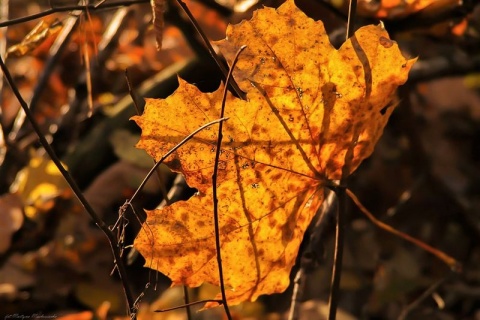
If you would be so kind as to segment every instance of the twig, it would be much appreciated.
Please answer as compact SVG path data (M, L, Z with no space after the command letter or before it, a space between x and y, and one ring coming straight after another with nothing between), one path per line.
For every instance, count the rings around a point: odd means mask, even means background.
M456 260L452 257L441 251L409 235L402 232L379 220L367 209L363 205L360 201L352 191L348 189L345 190L347 194L362 212L366 215L369 220L380 228L397 236L407 241L412 243L417 246L432 254L445 263L453 270L451 271L460 272L461 270L461 264Z
M129 93L136 111L137 115L141 115L144 105L140 107L140 103L137 95L134 91L129 76L128 69L129 68L125 69L125 77L127 84Z
M347 26L346 39L350 38L354 33L354 28L356 17L357 0L350 0L349 5L349 10L348 15Z
M224 79L228 79L228 74L227 70L224 66L207 37L203 31L185 3L181 0L175 0L189 18L192 24L204 42L206 47L222 73ZM226 82L226 87L230 86L239 97L244 100L246 99L246 95L239 87L235 80L231 79L230 81L225 80ZM233 64L232 66L229 70L233 69Z
M416 308L426 299L438 289L449 277L449 276L437 280L436 282L435 282L428 288L416 299L411 303L404 308L398 317L397 320L405 320L407 316L410 312Z
M139 100L136 93L134 91L129 78L128 69L125 69L125 76L128 88L128 90L132 100L137 113L137 115L141 115L144 103L143 104L141 108L138 101ZM171 204L171 200L169 199L167 190L166 189L165 185L162 180L161 174L159 170L156 170L158 180L161 194L163 199L165 200L167 205ZM154 159L153 161L154 165L156 163Z
M303 293L304 281L304 271L303 267L300 267L296 274L295 278L294 279L294 286L292 295L290 308L288 318L288 320L298 320L299 314L299 310L298 310L300 302L300 297L301 297Z
M138 115L142 114L141 113L141 109L139 105L137 96L132 87L131 82L129 78L128 69L125 69L125 76L128 88L129 93L131 97L135 108ZM185 306L188 320L192 319L191 309L189 303L190 303L189 298L188 288L185 286L183 286ZM171 204L171 200L168 193L166 192L165 187L161 180L160 172L156 169L158 180L159 178L161 192L166 205ZM154 164L156 164L155 162L154 160ZM130 252L129 255L130 258Z
M2 108L0 108L0 167L3 163L7 152L6 139L5 141L6 132L2 124L6 122L3 121L3 115ZM0 56L4 57L6 52L7 46L7 28L3 28L5 29L0 30ZM5 0L0 2L0 21L4 20L8 20L9 14L9 6L10 0ZM4 84L3 77L0 77L0 93L3 93L3 88ZM3 95L0 94L0 105L2 105L2 99Z
M72 34L78 21L79 16L78 15L82 11L77 11L77 15L72 16L68 18L62 29L49 50L49 57L33 91L32 97L29 103L29 109L34 112L42 94L49 81L50 77L58 62L64 49L65 49L69 42L68 41ZM15 141L21 129L24 127L25 113L20 109L17 114L12 128L8 136L9 141Z
M344 12L333 5L330 1L331 0L320 0L319 3L320 5L324 6L327 10L328 11L332 13L338 18L341 20L346 21L348 20L348 16L346 16Z
M158 167L164 160L184 144L192 138L199 132L208 127L219 122L220 124L224 121L229 119L227 118L219 118L221 119L214 120L200 127L191 133L187 136L180 142L166 153L150 170L140 185L137 189L134 194L128 202L129 205L142 189L148 180Z
M223 276L223 269L221 257L221 249L219 224L218 209L217 184L217 177L220 153L223 134L222 131L223 127L223 123L220 123L219 125L214 168L212 177L213 199L213 205L214 223L215 235L216 253L219 275L220 288L224 307L227 319L232 320L232 317L229 310L226 296L225 287ZM225 111L225 106L227 94L227 87L232 75L233 70L238 60L239 55L246 47L244 44L237 52L227 76L222 101L220 117L223 118Z
M192 317L191 306L188 304L190 304L190 300L189 296L188 287L184 285L183 286L184 300L187 317L188 320L192 320L193 319Z
M344 247L345 231L346 199L345 187L339 186L335 190L338 202L338 205L336 215L336 229L335 240L334 263L333 265L331 282L328 320L335 320L338 306L342 265L343 259L343 251Z
M422 174L417 178L415 179L413 184L410 187L403 191L399 198L399 199L396 204L387 209L386 214L389 217L396 215L399 210L409 201L414 193L425 183L426 179L426 175Z
M335 320L339 301L340 284L342 269L344 244L345 240L346 206L346 179L350 173L351 161L353 154L353 149L358 138L358 136L354 136L354 139L350 148L345 155L345 163L342 170L342 178L338 187L334 188L337 197L338 203L336 218L336 228L334 254L330 292L328 320ZM356 15L357 0L350 0L349 5L347 24L346 40L347 40L354 35L354 27Z
M22 23L41 18L55 13L62 12L74 11L78 10L83 11L87 10L92 11L123 6L128 6L143 3L147 3L151 0L133 0L131 1L119 1L102 3L101 5L91 4L85 5L65 6L52 8L38 13L2 22L0 22L0 28L13 25Z
M223 300L217 300L211 299L209 300L203 300L192 302L191 303L178 306L170 308L157 310L153 311L155 312L166 312L176 310L187 307L187 306L191 306L195 305L200 304L211 302L215 302L219 304L223 304Z
M128 307L128 312L132 319L136 318L136 314L131 312L134 310L134 299L129 285L128 278L125 266L121 257L119 249L116 245L115 235L113 234L105 223L97 214L90 205L83 195L80 189L70 174L64 167L55 153L53 149L43 135L40 128L35 119L27 104L21 95L11 75L2 58L0 56L0 66L8 83L10 86L14 94L39 138L40 142L58 169L61 173L80 202L92 219L103 232L107 238L111 248L114 259L114 264L116 264L123 287Z

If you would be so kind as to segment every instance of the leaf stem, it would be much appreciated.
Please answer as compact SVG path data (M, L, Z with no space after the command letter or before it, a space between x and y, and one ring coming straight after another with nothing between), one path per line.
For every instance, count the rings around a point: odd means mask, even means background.
M221 255L221 249L219 225L218 208L217 185L217 181L220 152L223 134L222 135L223 123L220 123L219 125L214 168L212 176L213 192L213 207L214 223L215 235L216 253L219 275L220 288L224 307L227 319L232 320L232 317L229 310L226 296L225 287L223 276L223 269ZM246 47L244 44L237 52L227 76L223 94L220 116L222 119L224 116L228 84L231 79L233 70L238 60L239 55Z
M78 5L68 6L52 7L51 9L27 16L0 22L0 28L7 26L18 24L41 18L55 13L79 10L85 11L86 10L93 11L97 10L110 8L124 6L128 6L141 3L147 3L151 0L133 0L131 1L120 1L97 4Z
M233 90L241 99L245 100L246 96L244 92L240 89L238 85L234 79L227 80L230 73L224 66L207 37L201 28L193 15L186 4L181 0L175 0L178 4L183 10L190 20L192 24L202 39L210 54L214 60L221 72L225 80L225 86L227 87L230 85ZM233 63L230 69L231 71L233 68ZM244 49L239 49L240 51Z
M2 58L0 56L0 66L2 71L16 98L20 104L38 137L41 144L44 148L82 205L95 223L103 232L107 238L111 248L114 259L114 263L117 267L124 291L125 296L128 306L128 312L131 319L136 319L135 307L133 295L128 280L128 278L125 266L121 257L120 251L116 244L115 236L102 219L97 214L93 209L84 196L73 178L65 168L44 136L40 128L27 104L21 95L11 75Z

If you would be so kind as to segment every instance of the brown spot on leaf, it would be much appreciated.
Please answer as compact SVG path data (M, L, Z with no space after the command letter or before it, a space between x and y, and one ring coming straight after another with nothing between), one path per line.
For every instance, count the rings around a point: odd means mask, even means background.
M383 47L388 48L392 47L396 42L387 38L383 36L382 35L379 39L379 42Z

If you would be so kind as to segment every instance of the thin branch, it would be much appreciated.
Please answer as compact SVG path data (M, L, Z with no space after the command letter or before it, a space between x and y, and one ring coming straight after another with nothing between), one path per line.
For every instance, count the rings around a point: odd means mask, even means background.
M428 288L416 299L411 303L404 308L398 317L397 320L405 320L409 313L413 310L417 308L422 302L433 294L451 275L451 274L448 276L440 279L435 282Z
M347 194L357 206L367 217L370 221L380 228L397 236L407 241L412 243L435 256L439 259L445 263L455 272L460 272L462 268L461 264L456 260L452 257L441 251L409 235L402 232L379 220L365 207L351 190L345 189Z
M191 320L193 319L191 310L190 301L188 289L189 288L185 285L183 285L184 300L186 312L187 318L187 320Z
M151 0L133 0L131 1L125 1L107 2L100 5L96 4L81 5L69 6L64 6L52 8L38 13L2 22L0 22L0 28L13 25L22 23L37 19L56 13L62 12L77 11L75 10L84 11L86 10L93 11L123 6L128 6L136 4L145 3L149 3Z
M292 295L290 308L288 318L288 320L298 320L299 318L299 311L300 299L303 294L304 284L304 277L305 273L303 268L301 266L297 272L295 277L294 280L294 286Z
M219 304L223 304L223 300L217 300L211 299L209 300L203 300L192 302L191 303L178 306L170 308L157 310L153 311L155 312L166 312L181 309L186 307L195 305L200 304L208 303L209 302L215 302Z
M169 156L189 140L195 136L199 132L212 125L217 123L221 123L229 118L221 118L210 122L200 127L191 133L180 142L176 146L171 149L153 166L137 189L132 197L128 202L129 205L143 188L151 176L156 170L161 163Z
M319 0L319 4L326 8L326 10L332 13L338 18L343 21L347 21L348 20L348 16L346 16L344 12L336 7L328 0Z
M137 113L137 115L141 115L143 107L144 107L144 102L142 103L142 107L140 107L137 94L134 92L133 87L129 78L128 69L125 69L125 76L128 88L128 90L132 100ZM160 192L167 205L171 205L171 201L168 196L168 192L166 189L165 185L162 180L162 176L161 175L160 170L156 170L157 176L156 174L159 184ZM156 163L154 159L153 161L154 165Z
M220 123L219 125L214 168L212 177L213 191L213 205L214 223L215 235L216 253L219 275L220 288L224 307L227 319L232 320L232 317L229 310L226 296L225 287L223 276L223 269L221 255L220 230L219 225L218 208L217 185L217 178L221 146L223 134L222 131L223 127L223 123ZM228 83L230 80L235 66L238 60L239 55L246 47L244 44L237 52L227 76L222 101L220 117L224 117Z
M334 248L334 262L332 272L329 307L329 320L335 320L339 301L340 287L343 259L343 252L345 244L345 229L347 208L345 186L347 178L349 174L351 160L350 155L353 149L349 149L345 157L346 159L342 175L342 179L339 187L335 189L338 203L336 219L335 250ZM346 40L353 36L355 31L355 27L357 4L357 0L350 0L347 21ZM358 137L354 139L358 141Z
M348 15L347 26L346 39L348 40L354 33L354 28L356 17L357 0L350 0L349 5L349 10Z
M186 4L181 0L175 0L189 18L192 24L204 42L210 54L216 63L218 67L222 73L224 79L228 79L228 74L227 70L224 66L207 37L193 15L190 11ZM240 89L238 85L233 78L229 81L225 80L226 88L230 85L233 90L241 99L245 100L246 96L244 92ZM229 70L233 69L233 64L232 66Z
M81 11L76 11L76 15L69 17L65 23L50 49L48 59L37 82L33 91L32 97L29 103L29 108L33 114L37 105L41 97L60 58L62 53L69 43L69 40L73 33L77 24ZM18 135L25 124L25 113L20 109L17 114L14 121L13 126L8 136L8 140L12 142L16 140Z
M123 287L125 296L128 306L128 312L132 319L136 318L136 314L131 312L134 310L134 299L129 284L126 269L120 254L119 248L116 245L116 241L115 236L101 218L97 214L90 205L84 196L73 178L68 171L67 171L42 133L40 128L27 104L21 95L11 75L2 58L0 56L0 66L8 83L10 86L16 98L20 104L37 135L41 144L44 148L73 191L75 195L92 219L103 232L107 238L111 248L114 259L114 264L116 264Z
M133 87L131 83L128 71L128 67L126 70L125 68L125 78L127 83L128 89L128 91L134 105L137 115L141 115L142 111L144 106L140 107L140 103L137 94L134 92Z
M3 112L1 107L0 109L0 166L2 165L6 157L7 149L5 137L7 133L3 125L4 121L3 120ZM0 30L0 56L4 58L7 48L7 28L3 28L5 29ZM9 7L10 1L6 0L2 1L0 0L0 21L4 20L8 20L9 14ZM0 93L2 93L4 84L3 77L0 77ZM0 105L2 105L3 96L4 95L0 94Z
M345 233L346 198L345 187L339 186L341 187L335 188L338 204L336 215L336 228L335 241L334 262L332 272L330 292L329 311L328 320L335 320L338 306L339 298L340 285L343 256Z

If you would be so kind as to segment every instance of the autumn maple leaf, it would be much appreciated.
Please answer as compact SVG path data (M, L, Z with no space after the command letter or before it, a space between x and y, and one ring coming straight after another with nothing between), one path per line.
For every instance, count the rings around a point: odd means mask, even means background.
M248 46L241 55L234 73L236 81L247 94L246 101L228 95L219 164L217 185L222 262L228 302L233 305L245 300L255 300L259 295L281 292L289 285L289 273L295 261L304 232L323 201L325 183L347 176L372 152L395 105L395 89L406 81L408 72L414 61L405 59L395 43L381 26L369 26L362 28L338 50L331 45L322 23L308 18L290 0L277 9L267 8L256 11L252 19L228 28L226 39L216 43L229 62L242 45ZM162 209L147 211L147 221L133 244L146 259L146 266L160 271L170 277L174 285L198 286L205 282L219 285L213 220L212 177L215 160L218 126L202 131L166 160L172 170L182 173L190 186L198 189L198 193L187 201L181 201ZM142 129L142 135L137 147L145 149L156 161L187 135L202 125L219 117L222 98L222 87L212 93L204 93L179 78L180 86L168 99L147 99L145 114L133 118Z

